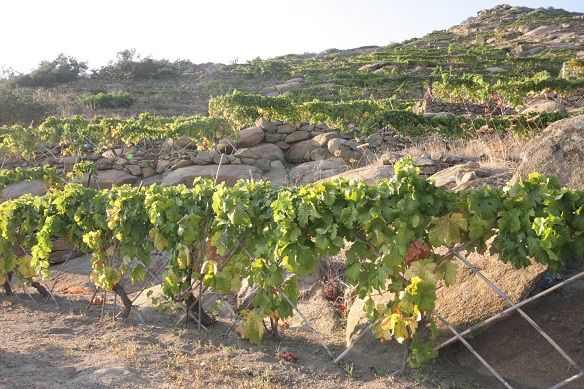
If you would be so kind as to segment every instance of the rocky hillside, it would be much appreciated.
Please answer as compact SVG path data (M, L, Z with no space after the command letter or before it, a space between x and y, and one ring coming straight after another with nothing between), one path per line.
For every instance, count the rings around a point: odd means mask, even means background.
M124 79L107 77L96 73L73 82L57 86L51 91L59 98L62 115L69 116L74 114L131 117L145 111L158 115L169 116L203 114L207 113L207 103L210 98L229 93L235 90L274 96L285 94L299 102L316 100L331 101L370 98L395 98L396 109L412 106L415 100L421 99L428 84L439 79L441 71L448 71L453 74L482 74L493 83L500 79L523 79L545 70L555 77L560 74L564 62L584 58L584 14L568 12L560 9L535 9L500 5L491 9L479 11L476 16L446 30L432 32L426 36L383 47L374 46L345 50L330 49L318 54L293 54L266 60L257 59L244 64L188 64L169 76L147 79L128 77ZM110 110L93 110L80 104L81 97L99 92L115 93L119 91L129 92L136 100L130 108Z

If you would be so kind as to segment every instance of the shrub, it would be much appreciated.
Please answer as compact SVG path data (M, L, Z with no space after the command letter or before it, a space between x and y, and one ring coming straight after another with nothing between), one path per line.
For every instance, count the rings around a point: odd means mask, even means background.
M57 113L57 105L48 94L42 91L38 91L28 88L12 88L6 83L0 83L0 125L9 126L18 124L19 125L28 126L34 123L41 123L48 117Z
M117 61L101 68L92 70L94 77L105 79L137 80L140 79L154 79L166 77L176 74L182 69L191 65L190 61L179 60L173 63L165 59L159 60L148 57L140 60L139 55L136 55L136 49L127 49L117 53Z
M135 98L131 94L120 91L117 93L99 93L95 95L91 95L83 97L80 101L82 105L92 108L93 110L98 109L129 108L135 102Z
M13 76L9 79L10 86L27 87L49 87L58 84L71 82L77 80L79 76L89 68L85 62L80 62L72 57L68 57L63 54L61 54L53 61L44 61L40 63L38 67L30 73Z

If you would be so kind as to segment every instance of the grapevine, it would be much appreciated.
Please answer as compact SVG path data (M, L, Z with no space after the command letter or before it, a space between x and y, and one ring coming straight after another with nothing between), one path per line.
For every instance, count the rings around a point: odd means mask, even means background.
M119 291L119 283L125 275L135 282L145 277L152 249L169 251L171 258L162 277L163 297L157 301L161 309L183 306L190 310L198 302L194 291L207 287L220 294L236 292L244 283L257 290L251 305L243 310L239 332L252 342L259 343L264 335L264 320L269 320L271 333L277 331L279 321L291 316L298 297L298 278L314 272L321 258L346 250L347 267L344 276L357 295L364 300L367 317L374 323L373 332L382 341L394 340L410 345L410 363L415 367L434 358L435 324L433 314L438 283L452 284L456 278L456 265L449 257L436 254L437 248L465 244L467 251L485 252L487 239L494 238L489 251L517 268L528 266L532 260L559 270L568 254L584 255L584 197L582 192L560 187L556 179L535 174L525 181L503 188L480 188L457 192L438 188L430 181L420 178L411 158L396 164L394 178L371 184L341 179L288 188L273 187L267 182L239 181L233 188L200 179L191 186L135 188L127 186L100 191L73 184L39 197L26 196L0 204L0 283L6 284L10 273L30 282L37 275L50 277L47 259L52 247L51 236L61 237L83 252L92 254L93 282L105 290ZM389 293L393 298L385 305L375 305L371 296L375 293Z

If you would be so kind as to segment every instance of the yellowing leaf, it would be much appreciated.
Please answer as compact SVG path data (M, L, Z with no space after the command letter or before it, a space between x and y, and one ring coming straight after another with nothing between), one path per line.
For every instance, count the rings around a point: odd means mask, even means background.
M381 329L376 332L379 333L384 334L384 331L390 332L399 344L403 343L403 341L410 338L416 332L418 327L418 323L415 318L411 317L405 317L398 313L394 313L387 316L383 319L379 325Z
M188 246L180 245L177 260L179 269L183 270L187 269L190 265L191 261L190 254L190 250Z
M244 311L240 326L236 328L237 332L241 335L243 339L248 339L251 343L256 344L260 344L262 340L264 333L264 326L263 317L258 311L252 310Z

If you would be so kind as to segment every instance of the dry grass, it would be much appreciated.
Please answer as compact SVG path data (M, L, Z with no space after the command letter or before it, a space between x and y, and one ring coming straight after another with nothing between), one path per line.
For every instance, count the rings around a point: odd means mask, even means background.
M445 140L438 136L434 135L414 141L413 146L404 150L403 154L415 156L427 155L432 157L442 155L461 156L466 160L473 160L493 164L502 164L506 166L510 163L514 164L520 160L521 153L525 146L526 141L515 137L511 135L486 134L467 139Z
M513 170L521 160L521 154L526 146L527 141L508 134L506 135L492 133L482 135L467 139L445 140L436 135L416 140L411 147L404 149L400 154L404 156L409 155L414 157L427 156L435 160L442 160L445 156L457 157L465 161L473 161L480 162L483 168L496 171Z

